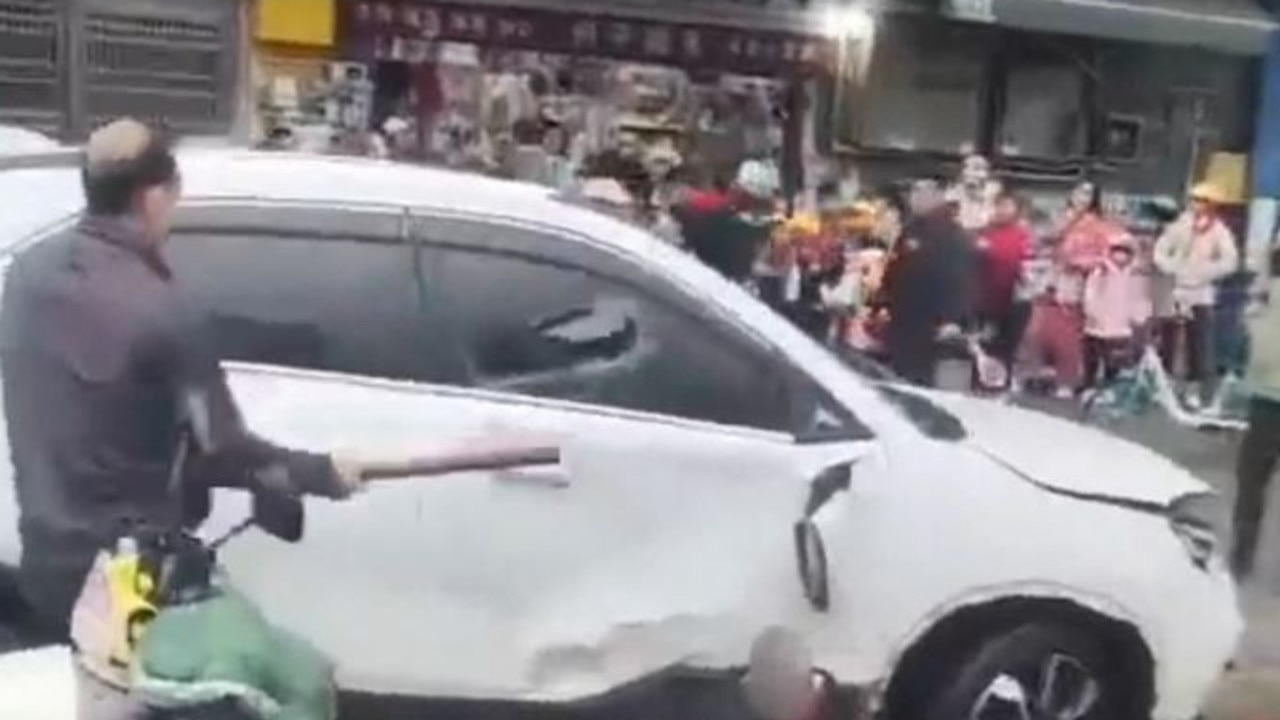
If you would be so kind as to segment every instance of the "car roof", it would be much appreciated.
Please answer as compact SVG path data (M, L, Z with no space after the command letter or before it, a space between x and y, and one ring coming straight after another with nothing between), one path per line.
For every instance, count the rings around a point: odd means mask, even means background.
M552 191L539 186L491 178L476 174L355 157L235 150L193 149L178 152L185 193L193 198L252 197L266 200L410 205L415 206L446 206L464 211L490 213L497 207L514 215L532 218L545 213L552 201Z
M219 148L178 148L177 157L183 180L183 196L190 201L292 202L328 206L386 206L418 208L453 215L468 215L556 229L582 242L606 247L682 275L693 266L695 284L706 287L706 270L649 232L609 215L564 200L547 187L458 171L355 157ZM60 224L84 208L80 175L81 152L66 146L56 151L0 159L0 254L13 251L44 230Z
M630 245L633 251L650 242L650 235L604 215L560 200L550 188L470 173L362 158L248 150L198 148L178 150L177 155L183 178L183 195L190 200L246 200L313 203L331 205L388 205L431 208L450 213L471 214L578 230L608 244ZM82 207L79 153L73 147L61 151L0 159L0 217L22 205L20 216L0 224L0 247ZM49 217L44 224L34 221L41 215Z
M12 125L0 125L0 156L5 156L52 150L60 147L58 142L36 131Z

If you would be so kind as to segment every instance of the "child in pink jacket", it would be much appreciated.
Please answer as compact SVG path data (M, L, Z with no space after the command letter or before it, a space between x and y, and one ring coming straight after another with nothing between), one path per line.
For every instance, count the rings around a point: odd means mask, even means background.
M1094 387L1100 374L1109 383L1130 358L1135 332L1150 318L1151 310L1147 281L1137 268L1135 243L1130 236L1122 235L1111 241L1104 261L1088 274L1084 287L1083 306L1085 318L1084 337L1084 382L1086 387Z

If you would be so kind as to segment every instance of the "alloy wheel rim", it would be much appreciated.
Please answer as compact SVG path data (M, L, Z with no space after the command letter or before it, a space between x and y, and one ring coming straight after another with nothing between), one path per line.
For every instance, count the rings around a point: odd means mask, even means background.
M1097 706L1101 698L1101 686L1090 670L1078 659L1062 653L1052 653L1036 668L1028 668L1020 672L1010 671L998 673L975 701L969 714L968 720L1084 720Z

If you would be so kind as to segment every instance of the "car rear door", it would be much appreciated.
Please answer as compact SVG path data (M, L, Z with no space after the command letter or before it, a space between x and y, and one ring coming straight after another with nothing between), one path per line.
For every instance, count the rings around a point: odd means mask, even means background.
M400 208L191 201L184 206L166 251L189 300L206 314L240 408L251 431L287 447L324 452L347 449L376 454L414 446L443 436L448 416L458 414L458 406L431 402L413 388L420 379L448 375L432 365L431 338L423 320L417 250L404 241L404 212ZM307 500L306 539L294 547L252 532L225 547L220 556L237 585L257 601L268 615L305 636L359 678L386 678L390 669L411 668L424 645L414 630L424 619L447 615L450 607L427 603L417 587L417 575L431 574L431 555L420 551L419 525L443 526L437 515L451 514L466 498L422 504L421 487L390 483L347 503ZM211 536L231 527L248 513L248 497L238 491L219 491L206 530ZM452 485L465 495L466 483Z

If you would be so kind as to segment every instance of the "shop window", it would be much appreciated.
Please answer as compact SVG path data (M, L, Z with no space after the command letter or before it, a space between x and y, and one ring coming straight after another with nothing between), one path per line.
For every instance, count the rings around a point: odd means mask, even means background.
M706 323L628 284L570 265L531 256L442 248L434 262L432 309L453 322L478 384L491 389L733 425L785 431L790 426L790 410L780 377L767 359L734 343Z
M999 135L1000 151L1005 156L1052 159L1081 157L1085 154L1086 119L1083 94L1084 77L1078 63L1061 53L1049 54L1024 51L1016 54L1016 61L1008 62L1003 119Z
M963 152L973 147L977 139L985 50L982 35L977 29L957 24L904 21L886 25L877 39L870 66L860 144L866 147L914 151Z
M429 363L427 333L421 324L412 252L405 246L386 243L235 233L181 232L175 234L168 250L169 258L198 311L203 312L222 359L397 379L420 379Z

